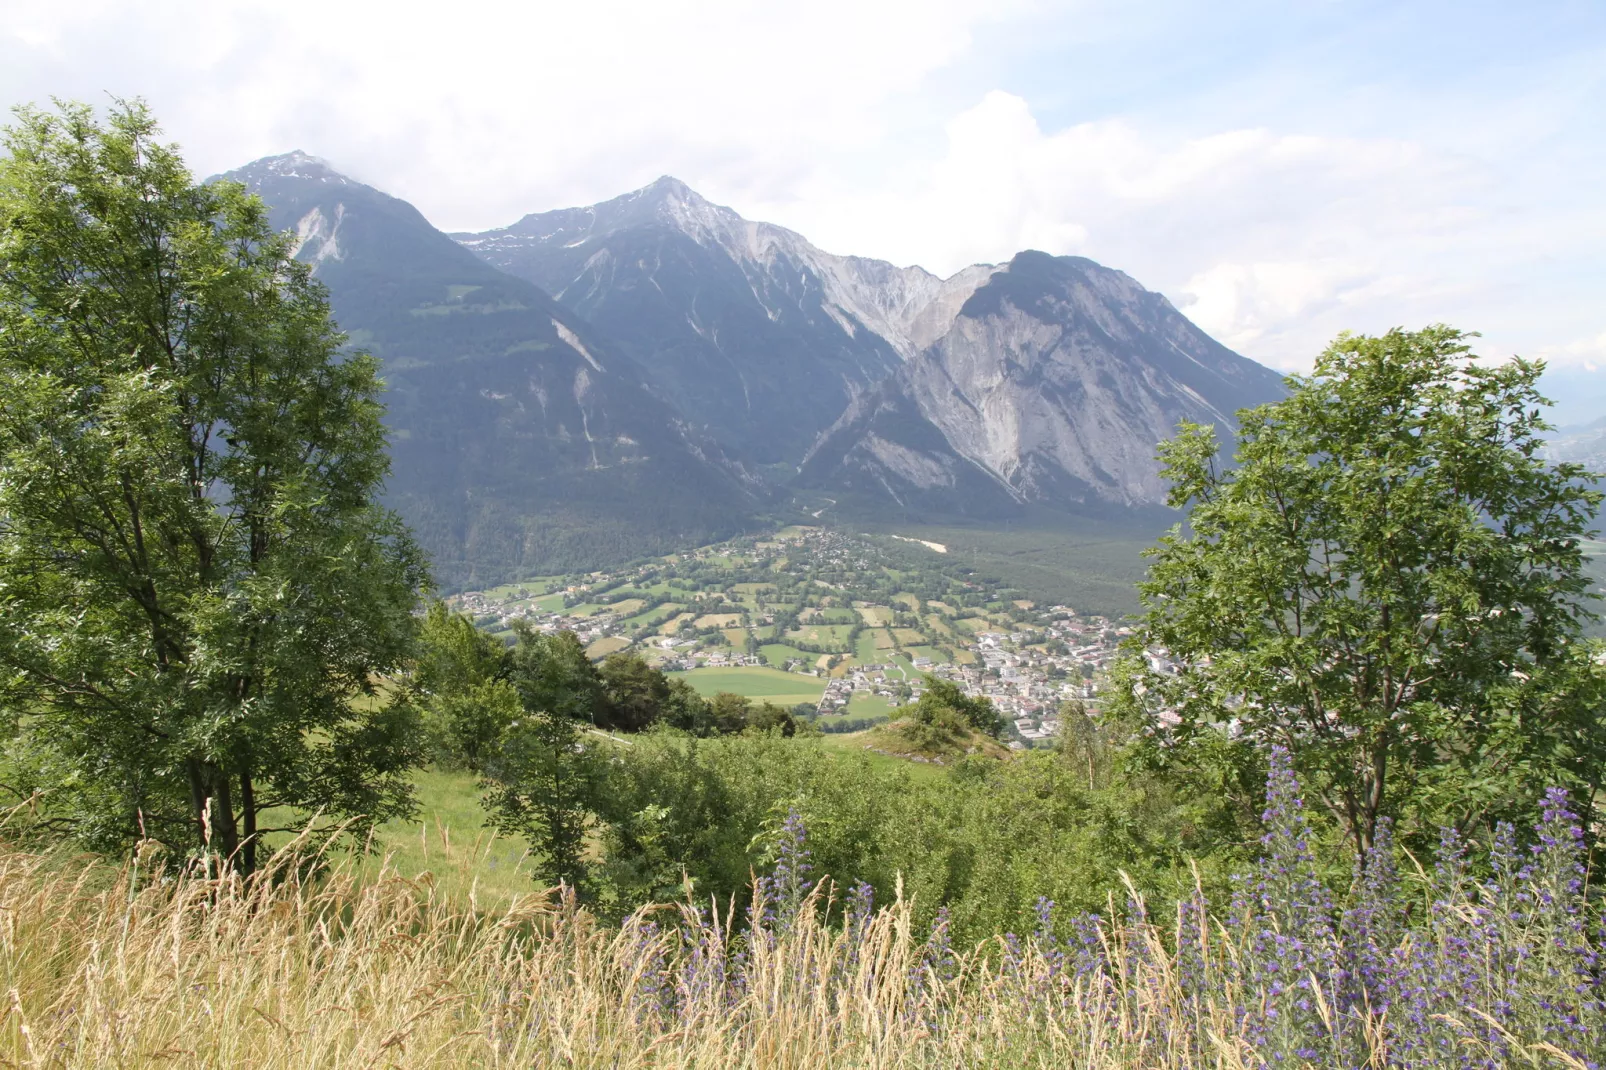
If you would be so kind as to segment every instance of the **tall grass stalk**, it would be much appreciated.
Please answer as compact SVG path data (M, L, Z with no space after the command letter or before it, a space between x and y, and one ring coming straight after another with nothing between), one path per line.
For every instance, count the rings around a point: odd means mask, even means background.
M1491 879L1473 881L1453 841L1435 873L1413 892L1395 878L1385 838L1344 902L1336 904L1310 869L1292 778L1272 789L1266 859L1224 913L1193 895L1164 918L1151 918L1138 896L1102 917L1059 918L1044 900L1036 932L952 948L944 920L921 932L903 896L877 909L866 885L836 901L829 879L797 889L808 864L800 824L750 912L693 901L640 911L615 928L601 924L560 887L488 911L442 891L434 879L340 864L312 879L288 864L246 884L233 876L157 870L144 852L122 867L0 846L0 1060L11 1066L488 1067L1029 1067L1150 1068L1598 1066L1606 1050L1594 916L1584 903L1572 821L1558 793L1532 850L1497 844Z

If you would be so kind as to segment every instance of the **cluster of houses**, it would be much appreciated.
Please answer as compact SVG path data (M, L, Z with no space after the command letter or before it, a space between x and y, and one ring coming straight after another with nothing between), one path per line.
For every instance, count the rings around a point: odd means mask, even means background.
M488 625L499 630L511 628L516 621L528 621L540 632L573 631L582 642L587 644L610 635L616 630L617 618L615 614L605 611L589 616L576 616L557 611L545 610L524 598L506 602L494 602L481 593L476 592L453 597L450 602L455 610L467 613L479 619L492 618ZM586 588L569 588L570 592Z
M664 672L687 671L698 668L758 667L764 664L763 658L754 654L746 654L730 650L687 649L673 652L655 663ZM691 645L682 640L680 645Z
M914 659L912 675L897 665L864 665L829 681L817 708L822 716L843 713L856 693L867 692L885 697L895 707L903 698L918 702L925 674L955 682L969 695L987 697L1008 721L1011 746L1018 748L1049 744L1061 732L1060 706L1069 700L1096 700L1095 678L1107 668L1126 629L1114 629L1102 618L1078 618L1064 607L1054 607L1060 615L1043 628L1029 632L990 632L978 634L969 648L975 661L967 665L935 663L925 658ZM1048 653L1041 649L1044 638L1061 641L1060 653Z
M812 660L787 664L787 670L827 679L817 710L822 716L844 713L855 695L877 695L893 707L918 699L927 673L959 684L967 694L987 697L1006 718L1012 747L1027 747L1051 741L1060 731L1059 709L1068 699L1095 700L1094 678L1102 677L1128 631L1099 616L1084 616L1063 605L1032 611L1031 603L1016 603L1028 611L1010 631L986 631L971 637L968 664L951 664L920 655L912 658L912 671L898 663L851 665L845 673L827 675ZM571 630L586 644L622 633L622 621L607 608L586 617L540 606L535 599L543 594L562 593L570 603L582 601L593 588L612 588L639 575L596 573L559 592L518 591L500 600L478 592L453 597L454 608L473 615L488 627L508 628L515 620L526 620L543 632ZM641 639L664 671L764 665L760 655L720 646L709 647L695 638L667 635ZM807 543L807 557L814 568L826 561L849 566L856 564L865 547L836 533L810 532L804 538L783 540L800 550L799 542ZM1161 656L1150 654L1151 668L1163 671L1169 666ZM709 550L684 555L696 559Z
M853 669L844 675L829 680L817 708L821 715L837 714L845 710L855 693L871 694L884 698L893 706L900 705L905 696L912 702L918 700L923 691L920 675L910 676L907 671L894 664L867 664ZM914 665L919 670L921 662L929 659L914 659Z
M955 681L970 695L987 697L1011 724L1011 746L1024 747L1050 742L1060 731L1059 707L1067 701L1096 699L1095 678L1104 674L1129 628L1114 628L1104 617L1079 617L1067 606L1054 606L1046 612L1046 622L1030 631L979 633L970 648L976 663L969 665L935 665L929 671L936 676Z

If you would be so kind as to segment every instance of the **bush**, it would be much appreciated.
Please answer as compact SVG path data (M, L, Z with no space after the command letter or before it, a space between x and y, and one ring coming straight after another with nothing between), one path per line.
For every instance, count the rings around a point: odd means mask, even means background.
M1199 838L1200 815L1161 784L1140 778L1122 779L1100 767L1096 786L1089 788L1084 758L1041 751L1009 762L966 758L949 774L916 778L908 768L888 769L863 757L846 757L814 741L753 734L699 740L666 731L640 736L611 756L600 791L605 895L616 914L651 900L655 889L678 886L683 871L702 894L744 901L751 869L762 861L763 836L793 807L808 820L816 860L831 872L867 882L884 898L902 882L923 921L947 906L956 936L974 940L1029 921L1037 895L1047 894L1077 909L1100 909L1111 894L1124 896L1123 870L1147 893L1170 901L1191 882L1185 849L1217 844ZM1202 867L1213 887L1225 887L1217 872L1234 857L1226 850Z
M886 715L864 716L866 717L817 719L812 722L820 732L831 734L847 734L866 730L880 724L886 723L890 719Z

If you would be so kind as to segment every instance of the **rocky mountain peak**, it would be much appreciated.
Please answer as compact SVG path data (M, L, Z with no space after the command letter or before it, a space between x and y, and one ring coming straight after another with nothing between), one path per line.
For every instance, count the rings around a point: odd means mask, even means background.
M1127 275L1087 259L1026 250L1002 265L976 264L945 279L917 267L825 252L784 226L749 221L668 177L598 205L527 216L512 227L458 239L492 265L534 282L619 343L676 406L735 450L766 464L802 464L804 484L924 503L935 513L1005 508L1028 504L1146 506L1164 499L1153 449L1183 419L1214 423L1230 434L1236 408L1279 395L1281 378L1208 339L1166 300Z
M723 242L744 222L733 210L712 204L680 180L666 175L639 189L598 204L529 214L507 227L476 234L453 235L465 245L478 251L489 249L520 249L535 244L571 249L601 241L621 232L645 227L662 226L683 232L701 242Z
M701 205L710 203L684 182L672 176L663 175L648 185L623 196L627 198L660 203L670 201L677 201L688 204Z
M1179 419L1215 425L1230 436L1236 410L1281 396L1281 377L1211 340L1159 294L1146 290L1128 275L1085 259L1025 251L954 296L963 302L943 332L874 391L859 398L815 444L802 466L804 485L889 499L911 511L993 513L1016 505L1145 507L1163 502L1165 491L1155 460L1155 445L1172 434Z
M300 179L335 185L354 185L353 181L334 169L327 161L300 150L295 150L287 153L264 157L231 172L226 176L253 186L274 178Z
M591 323L607 332L696 424L714 429L728 445L768 463L794 462L853 396L877 382L913 350L904 326L926 307L942 283L921 270L825 253L787 228L747 220L731 209L711 202L677 179L666 175L648 186L595 205L528 215L506 228L455 237L484 261L542 287Z

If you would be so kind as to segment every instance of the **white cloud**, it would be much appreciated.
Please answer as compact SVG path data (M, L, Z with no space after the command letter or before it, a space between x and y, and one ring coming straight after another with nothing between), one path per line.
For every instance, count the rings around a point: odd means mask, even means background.
M1549 201L1535 188L1515 188L1485 162L1402 139L1317 136L1243 128L1178 139L1118 119L1084 123L1045 133L1019 97L995 91L948 123L946 152L924 169L906 169L878 191L819 188L791 202L766 206L828 248L881 255L947 272L974 261L1000 261L1025 246L1092 257L1168 294L1181 309L1226 343L1277 367L1302 368L1340 330L1376 331L1443 321L1488 333L1488 352L1537 349L1565 336L1588 307L1566 265L1591 263L1606 228L1606 210Z
M8 4L0 14L0 102L144 94L203 175L267 154L301 147L412 203L446 230L504 225L525 212L601 200L670 172L747 215L793 226L826 248L949 270L1030 247L1091 256L1162 292L1228 344L1277 367L1302 367L1340 328L1370 331L1442 320L1486 332L1487 351L1542 353L1562 362L1606 357L1579 344L1597 337L1606 205L1598 195L1602 139L1568 136L1569 125L1596 114L1600 68L1581 55L1491 104L1428 90L1410 98L1369 84L1335 96L1352 57L1277 103L1291 73L1275 63L1236 82L1237 58L1195 87L1184 77L1144 98L1120 95L1122 79L1141 87L1173 59L1194 63L1194 43L1132 71L1054 55L1039 88L1063 85L1115 103L1050 113L1036 97L986 88L1017 81L996 43L1059 27L1071 50L1103 48L1100 25L1127 17L1127 7L1086 0L817 0L809 5L747 0L595 0L589 3L360 3L338 0L80 0L56 4ZM1265 24L1259 9L1223 13L1252 28Z
M1581 338L1562 344L1542 347L1530 355L1544 360L1549 364L1559 366L1572 366L1594 373L1606 366L1606 329L1591 337Z
M729 188L772 186L808 169L820 154L862 150L886 136L887 107L970 48L972 29L1021 5L967 0L819 0L805 5L733 0L593 0L587 3L355 3L336 0L159 0L155 2L11 5L0 19L0 99L28 100L55 94L100 99L102 91L147 97L200 171L223 169L267 153L303 147L413 202L443 227L481 227L504 223L531 209L615 194L667 172Z

